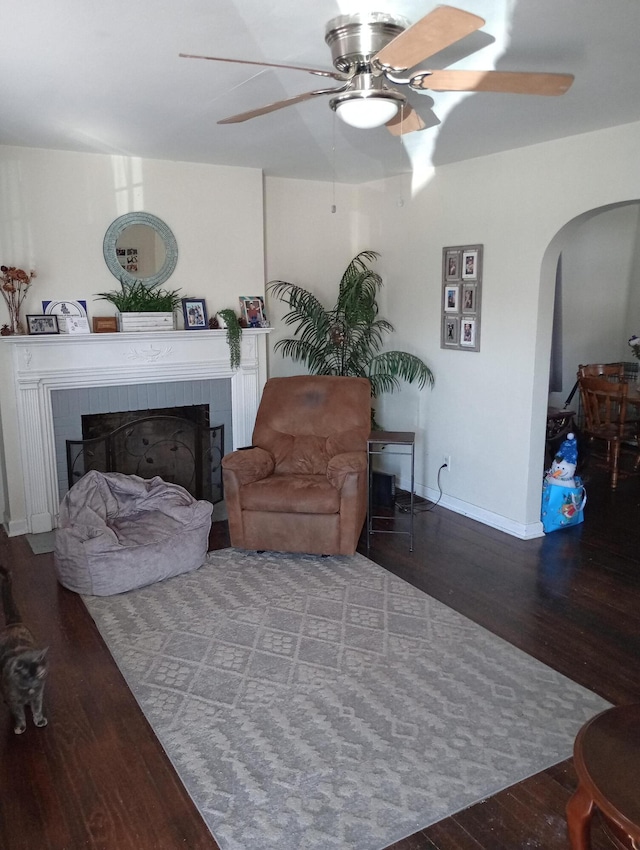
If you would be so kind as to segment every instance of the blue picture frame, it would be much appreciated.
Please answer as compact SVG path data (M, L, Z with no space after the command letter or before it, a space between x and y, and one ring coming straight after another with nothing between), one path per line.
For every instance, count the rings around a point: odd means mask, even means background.
M181 298L184 321L184 330L199 330L208 329L208 319L206 305L204 299L192 298Z

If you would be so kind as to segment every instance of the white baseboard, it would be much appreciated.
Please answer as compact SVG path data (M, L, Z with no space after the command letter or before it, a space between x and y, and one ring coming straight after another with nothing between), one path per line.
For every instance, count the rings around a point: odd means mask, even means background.
M13 537L23 535L28 533L29 529L27 525L26 519L14 521L9 521L5 515L3 525L8 537Z
M519 523L503 516L484 509L443 493L437 507L442 507L470 518L488 526L523 540L533 539L545 536L541 520L528 524ZM416 494L434 503L438 500L440 495L439 491L424 487L416 486ZM410 485L408 481L401 481L399 486L403 489L408 490Z

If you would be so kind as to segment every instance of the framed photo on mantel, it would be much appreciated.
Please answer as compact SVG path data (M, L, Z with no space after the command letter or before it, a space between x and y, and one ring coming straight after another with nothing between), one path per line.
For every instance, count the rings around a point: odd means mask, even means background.
M208 321L206 305L204 299L194 298L182 298L182 304L185 330L196 330L208 328Z
M480 352L480 334L483 245L476 244L444 247L442 257L441 303L441 348Z

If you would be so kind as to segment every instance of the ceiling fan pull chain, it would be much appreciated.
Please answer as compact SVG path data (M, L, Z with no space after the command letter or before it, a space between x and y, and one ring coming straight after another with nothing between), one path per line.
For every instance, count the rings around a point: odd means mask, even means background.
M405 111L407 107L403 105L400 111L400 131L399 135L400 155L399 172L400 178L400 193L397 202L397 206L400 208L404 206L404 198L402 188L402 177L404 165L404 155L405 151L404 144L404 135L403 126L405 119Z
M332 136L332 196L331 213L335 214L337 209L336 204L336 140L335 142L336 134L336 123L337 117L335 112L333 113Z

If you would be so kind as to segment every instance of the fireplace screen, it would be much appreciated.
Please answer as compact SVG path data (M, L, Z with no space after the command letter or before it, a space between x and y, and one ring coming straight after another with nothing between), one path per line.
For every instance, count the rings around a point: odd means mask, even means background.
M221 459L224 453L224 425L212 427L186 417L163 415L151 415L129 421L106 434L86 439L66 441L68 481L70 486L91 470L132 474L148 479L157 476L168 482L182 486L196 498L216 503L223 499Z

